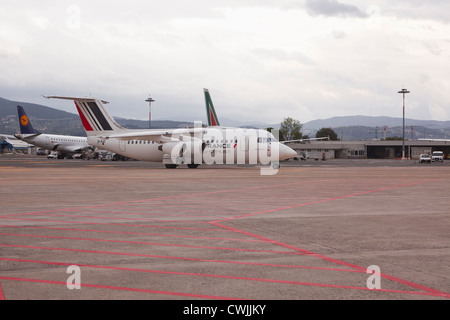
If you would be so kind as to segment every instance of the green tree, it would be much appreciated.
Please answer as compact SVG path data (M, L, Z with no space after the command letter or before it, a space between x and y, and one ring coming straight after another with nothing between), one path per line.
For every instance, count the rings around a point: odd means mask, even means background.
M333 141L337 141L338 139L338 137L335 131L330 128L323 128L319 130L318 130L316 134L316 138L329 137L329 139Z
M403 139L402 137L394 136L392 137L386 137L386 141L394 141L403 140Z
M291 140L302 139L302 135L301 130L303 125L297 120L293 119L294 118L286 117L281 123L279 132L280 136L280 141Z

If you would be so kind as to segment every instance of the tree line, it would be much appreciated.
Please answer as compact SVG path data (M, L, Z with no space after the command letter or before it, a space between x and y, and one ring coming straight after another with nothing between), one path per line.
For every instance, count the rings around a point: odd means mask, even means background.
M303 135L302 130L303 126L299 120L294 119L290 117L285 117L280 125L279 134L279 141L297 140L306 139L310 139L309 135ZM315 138L329 137L330 140L335 141L339 140L337 134L333 129L329 128L323 128L318 130L316 134ZM267 128L268 131L272 131L274 128Z

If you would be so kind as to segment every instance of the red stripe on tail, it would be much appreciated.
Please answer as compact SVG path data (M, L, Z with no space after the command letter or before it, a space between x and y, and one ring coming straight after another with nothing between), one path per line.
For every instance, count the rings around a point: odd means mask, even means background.
M79 107L76 101L75 102L76 107L81 119L83 125L86 131L93 131L93 129L82 112Z
M217 126L217 123L211 108L209 110L211 122L211 126Z

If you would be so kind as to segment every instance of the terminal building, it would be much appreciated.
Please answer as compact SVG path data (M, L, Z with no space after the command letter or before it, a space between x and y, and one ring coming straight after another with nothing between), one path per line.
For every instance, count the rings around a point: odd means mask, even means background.
M402 157L403 141L393 140L351 141L314 141L304 143L289 143L288 145L297 152L299 156L304 156L311 159L363 159L367 158L372 159L394 159ZM418 159L420 154L427 153L431 154L434 151L443 151L445 159L450 159L450 141L405 140L405 157L413 159Z

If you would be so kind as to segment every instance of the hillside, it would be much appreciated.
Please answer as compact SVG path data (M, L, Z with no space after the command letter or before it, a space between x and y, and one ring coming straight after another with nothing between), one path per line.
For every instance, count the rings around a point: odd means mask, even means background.
M78 114L71 113L44 106L43 105L11 101L6 99L0 98L0 133L5 134L14 134L19 132L19 125L17 109L17 105L21 105L25 110L31 121L34 128L39 131L46 133L80 136L85 136L86 134ZM161 128L175 128L193 126L192 122L170 121L158 121L156 120L152 122L152 128L156 129ZM118 123L127 128L134 129L144 129L148 128L148 121L119 118L114 118Z
M343 140L364 140L379 139L395 137L402 137L403 133L403 118L386 117L382 116L378 117L362 116L357 116L333 117L332 118L315 120L308 122L303 125L303 132L313 138L318 129L325 128L331 128L337 133L339 138ZM413 140L427 138L435 138L450 139L450 121L423 120L405 119L405 139L409 139Z
M321 128L331 128L351 126L382 127L386 126L389 127L402 126L403 119L398 117L399 118L381 116L375 117L356 115L358 116L350 116L334 117L327 119L321 119L310 121L304 124L305 129L317 130ZM450 121L423 120L407 119L405 121L405 126L415 126L428 127L434 129L441 129L450 128Z
M7 134L14 134L19 132L19 125L17 111L17 105L23 106L30 118L35 129L44 133L85 136L85 132L78 114L63 111L37 104L16 102L0 98L0 133ZM319 128L332 128L342 140L358 140L381 139L385 134L384 130L386 126L386 137L402 137L402 118L358 116L349 116L347 117L336 117L311 121L303 124L303 133L313 137ZM409 139L432 138L443 138L450 139L450 121L433 121L406 119L405 124L405 138ZM186 121L154 120L152 124L152 129L167 128L182 128L193 126L193 122ZM114 118L118 123L127 128L134 129L148 129L148 121L119 118ZM250 126L244 122L234 121L223 118L224 125L237 126ZM270 127L278 128L279 124L273 125L260 123L251 125L251 127L265 128Z

